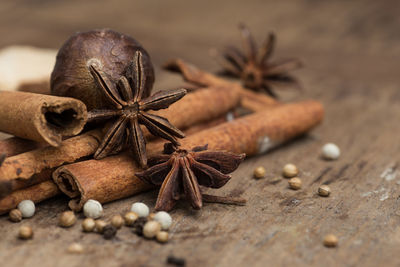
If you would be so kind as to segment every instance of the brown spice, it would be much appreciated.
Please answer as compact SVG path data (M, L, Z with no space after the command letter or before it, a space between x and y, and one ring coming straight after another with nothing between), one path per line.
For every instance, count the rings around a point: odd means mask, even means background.
M103 229L103 235L104 239L109 240L115 237L117 232L117 228L112 225L106 225Z
M17 209L14 209L9 212L9 219L13 222L20 222L22 219L22 215L21 211Z
M135 221L132 227L133 227L132 232L139 236L143 236L143 229L144 225L148 222L148 219L145 217L141 217L136 220Z
M116 215L111 218L111 225L118 229L119 229L123 226L125 222L121 215Z
M82 225L82 230L85 232L92 232L94 231L96 227L96 223L95 223L94 219L90 218L87 218L83 220Z
M63 227L67 228L72 226L76 223L77 219L73 211L66 211L62 213L59 219L59 224L62 228Z
M301 187L302 186L302 182L300 178L296 177L292 178L288 181L289 185L290 188L294 190L299 190Z
M255 169L253 174L254 178L259 179L264 178L266 174L266 171L264 167L263 166L259 166L261 167L258 167Z
M139 217L135 212L128 212L124 215L125 225L128 226L133 226L135 222Z
M107 226L107 223L105 221L101 220L96 220L95 223L95 228L98 233L103 233L105 226Z
M324 237L323 244L327 247L336 247L338 244L338 239L335 235L331 234L329 234Z
M18 237L21 239L26 239L24 240L31 239L33 236L33 231L31 227L29 226L22 226L19 228Z

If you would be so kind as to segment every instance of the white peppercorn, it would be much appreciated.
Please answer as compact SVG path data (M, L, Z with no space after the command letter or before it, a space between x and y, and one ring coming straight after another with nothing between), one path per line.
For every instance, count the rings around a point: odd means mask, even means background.
M168 212L162 211L160 211L156 213L153 218L154 220L159 222L161 225L162 230L168 230L170 227L172 223L172 219Z
M22 226L19 228L18 237L21 239L28 240L26 239L31 239L33 236L33 231L31 227L27 226Z
M266 169L262 166L260 166L256 168L253 173L254 178L259 179L264 178L266 174Z
M101 203L95 200L91 199L90 199L84 204L83 209L83 211L85 216L91 218L96 219L100 218L103 214L103 209Z
M329 160L333 160L338 159L340 155L340 151L339 147L335 144L331 143L326 143L322 148L322 154L323 158Z
M21 212L23 218L28 218L32 217L35 213L35 205L33 201L29 200L23 200L18 204L18 208Z
M124 224L124 217L123 219L121 215L116 215L112 217L111 221L111 225L118 229L120 229Z
M59 224L61 227L65 227L65 228L73 226L76 223L77 219L73 211L66 211L62 213L59 219Z
M103 233L105 226L107 226L107 223L105 221L101 220L96 220L95 223L95 228L98 233Z
M169 236L168 232L164 231L159 231L156 235L156 240L161 243L165 243L168 242Z
M161 230L161 225L159 222L155 221L149 221L144 225L143 230L143 236L150 239L155 237L160 230Z
M96 226L96 225L95 221L91 218L87 218L83 220L82 224L82 228L84 232L93 232Z
M139 217L147 217L149 214L149 210L148 206L143 203L139 202L135 202L137 203L132 204L131 209L131 211L136 213Z

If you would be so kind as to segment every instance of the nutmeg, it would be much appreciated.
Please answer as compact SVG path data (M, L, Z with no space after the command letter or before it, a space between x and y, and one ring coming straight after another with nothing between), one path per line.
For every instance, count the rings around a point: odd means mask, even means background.
M93 78L89 70L91 64L108 75L111 82L116 81L123 75L128 75L132 71L129 66L136 50L142 51L146 78L147 80L144 98L149 95L154 82L154 70L149 55L139 43L131 37L109 29L102 29L85 32L79 32L72 36L66 41L57 54L56 63L51 76L51 92L53 95L73 97L82 100L87 106L88 110L97 109L109 106L110 104L97 87Z

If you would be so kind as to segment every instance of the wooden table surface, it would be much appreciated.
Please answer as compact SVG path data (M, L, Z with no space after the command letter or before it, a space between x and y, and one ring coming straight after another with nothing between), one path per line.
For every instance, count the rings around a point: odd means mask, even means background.
M229 43L240 45L237 23L241 21L246 22L260 43L270 30L277 32L278 40L275 58L298 57L304 61L306 67L295 73L304 87L303 95L289 89L280 94L283 101L291 101L312 98L322 101L326 109L326 117L323 124L307 136L298 139L268 154L246 160L234 174L232 180L217 193L221 195L228 194L234 190L243 190L248 202L247 206L241 207L206 204L201 211L194 211L182 203L171 213L174 220L169 244L164 245L138 238L127 227L118 232L118 239L108 242L96 234L82 234L79 223L70 229L57 228L57 216L67 208L67 197L59 197L40 204L34 217L17 224L9 222L5 216L0 217L0 266L164 266L168 255L185 258L189 266L399 266L400 228L400 82L400 33L400 2L394 0L382 1L239 1L134 1L130 0L118 1L95 0L89 1L37 1L17 0L0 2L0 47L15 44L28 44L43 47L57 48L75 31L104 27L108 27L134 36L148 49L157 68L156 88L168 88L180 85L180 77L161 71L159 65L171 57L181 57L207 70L214 71L219 68L209 55L210 49ZM304 187L298 191L289 190L285 178L275 185L270 182L272 178L280 175L282 166L290 161L300 168ZM105 219L119 212L125 212L134 201L142 201L153 207L157 192L150 192L105 205ZM321 146L328 142L334 142L342 149L342 155L338 161L325 161L320 158ZM32 241L21 241L15 238L19 225L31 224L36 235ZM339 247L329 249L322 246L322 237L333 232L339 239ZM73 242L80 242L87 250L81 255L69 255L65 250ZM333 193L327 199L316 196L318 185L329 182ZM259 180L251 179L252 169L261 165L267 169L267 178Z

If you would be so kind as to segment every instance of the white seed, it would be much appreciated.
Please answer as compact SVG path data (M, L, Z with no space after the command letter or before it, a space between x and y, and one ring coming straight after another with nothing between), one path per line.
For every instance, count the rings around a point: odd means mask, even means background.
M302 182L300 178L296 177L292 178L288 181L289 185L290 188L294 190L297 190L301 188L302 184Z
M32 217L35 213L35 205L33 201L29 200L23 200L18 204L18 208L21 212L23 218L28 218Z
M266 174L266 169L264 167L260 166L256 168L253 173L254 178L259 179L264 178Z
M156 236L156 240L161 243L165 243L168 242L169 236L168 232L164 231L161 231L157 233Z
M297 176L299 172L298 168L293 164L287 164L283 167L283 171L282 173L284 177L288 178L292 178Z
M132 204L131 209L131 211L136 213L139 217L147 217L149 214L149 210L148 206L143 203L139 202L135 202L137 203Z
M325 197L329 196L331 191L329 186L327 185L321 185L318 189L318 194L321 196Z
M84 249L82 245L78 243L73 243L68 247L67 251L70 253L78 254L83 253Z
M156 236L159 231L160 233L161 228L161 224L159 222L155 221L150 221L146 223L143 228L143 236L150 239L155 237Z
M89 218L93 218L94 219L100 218L103 214L103 209L101 203L95 200L90 199L84 204L83 209L84 215Z
M336 247L338 244L338 239L335 235L331 234L329 234L324 237L323 244L327 247Z
M331 143L326 143L322 148L322 154L323 158L324 158L328 160L333 160L338 159L340 155L340 151L339 147L335 144Z
M170 227L172 223L172 219L168 212L162 211L160 211L156 213L153 218L154 220L159 222L161 225L162 230L168 230Z

